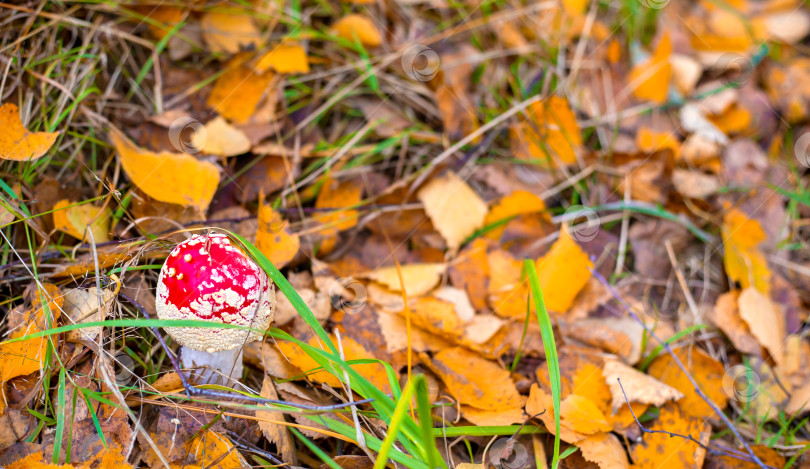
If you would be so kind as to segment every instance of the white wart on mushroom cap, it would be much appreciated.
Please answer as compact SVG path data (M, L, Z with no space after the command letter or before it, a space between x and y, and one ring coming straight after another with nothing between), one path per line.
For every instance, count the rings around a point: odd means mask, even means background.
M223 234L212 233L205 235L197 235L177 245L167 258L160 272L156 295L157 316L161 319L191 319L239 325L261 330L267 329L272 321L276 301L273 283L262 269ZM235 329L180 327L168 327L167 332L182 346L211 353L238 347L247 342L262 338L257 332Z

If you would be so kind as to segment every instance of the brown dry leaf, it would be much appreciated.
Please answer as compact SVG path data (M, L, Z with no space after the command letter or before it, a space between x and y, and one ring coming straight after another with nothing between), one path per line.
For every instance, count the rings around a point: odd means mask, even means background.
M309 73L310 69L306 52L303 47L293 42L283 42L273 47L260 58L255 67L259 74L271 69L281 74L286 74Z
M420 189L417 195L418 199L423 203L425 211L431 219L433 225L445 240L450 251L455 252L467 238L483 225L488 210L487 205L469 185L452 172L448 172L443 175L434 178Z
M103 243L110 240L110 225L112 217L112 211L107 207L99 207L88 204L77 205L63 198L54 205L53 219L55 228L75 238L89 243L91 239L90 233L86 233L88 226L92 234L92 240L96 243Z
M576 321L568 325L566 329L566 334L579 341L592 346L597 347L607 352L620 356L624 362L631 364L637 363L641 357L641 344L644 334L643 327L630 317L617 318L609 317L607 318L589 318Z
M287 265L297 255L300 245L300 235L289 233L289 222L282 219L281 214L273 210L271 206L262 206L259 211L258 216L258 230L256 234L256 245L275 266L280 269Z
M353 43L358 40L364 46L373 48L382 45L382 35L372 20L368 16L360 14L349 14L340 19L334 24L332 29L334 34Z
M204 124L205 132L195 132L191 142L192 147L198 149L204 153L212 155L227 157L234 156L250 151L251 147L251 142L243 131L229 124L221 115Z
M550 216L545 212L546 208L545 204L541 198L530 192L522 190L517 190L511 194L502 198L491 208L484 221L484 226L487 227L499 222L504 223L510 219L516 217L523 215L534 215L539 219L550 223ZM503 224L489 230L485 236L494 240L498 240L501 236L506 228Z
M769 353L778 365L782 365L784 356L784 342L786 333L784 314L780 307L769 298L753 287L749 287L742 291L738 299L739 316L744 320L752 334Z
M281 455L282 462L294 465L296 462L296 453L292 435L287 431L287 426L283 424L285 415L281 412L274 412L261 410L257 410L256 415L260 429L267 440L276 445L277 450ZM269 376L265 374L260 395L266 399L278 400L279 398L274 382Z
M211 51L215 53L234 54L242 50L255 49L260 49L263 45L260 31L249 12L245 11L239 12L209 11L204 13L200 21L200 26L203 38Z
M529 121L520 122L511 128L510 134L512 141L512 148L518 158L534 160L546 162L548 166L554 168L560 164L564 166L575 164L577 160L577 153L582 145L581 133L574 114L568 102L564 97L556 96L551 96L546 100L531 104L527 110Z
M715 415L713 410L694 389L688 378L669 354L663 354L652 362L648 369L648 373L653 377L683 393L684 397L676 402L678 406L687 415L705 420ZM721 409L725 408L728 398L722 385L725 369L722 364L699 349L694 348L682 348L674 351L706 396Z
M498 411L523 408L524 399L517 391L508 371L503 369L495 363L484 359L472 352L460 347L456 347L440 351L432 358L420 354L423 363L441 378L450 394L461 403L483 410Z
M614 413L628 402L632 403L640 403L653 405L659 407L668 401L681 399L685 395L678 390L615 359L607 359L604 364L603 374L606 382L610 388L612 399L612 408Z
M760 244L766 240L766 236L758 220L750 219L739 209L733 209L725 213L722 232L725 254L724 261L727 275L733 280L739 282L744 289L752 286L767 296L770 291L770 281L771 274L764 255L759 248Z
M454 286L465 290L474 308L479 311L487 307L487 294L489 279L489 264L487 258L487 249L490 244L484 238L477 238L472 242L463 248L457 257L450 265L448 271L449 279Z
M306 353L302 348L291 342L279 341L278 346L281 351L289 360L291 364L305 372L309 372L314 369L321 368L319 364ZM390 385L385 368L381 363L352 365L351 367L371 382L378 388L390 393ZM374 355L354 340L348 337L341 337L341 341L345 360L376 359ZM324 370L306 376L311 380L325 383L337 389L342 388L341 380ZM312 337L306 342L313 347L328 349L326 344L320 345L317 337ZM334 337L329 335L333 343L337 349L337 342Z
M706 450L702 447L678 437L673 437L665 433L644 433L642 442L632 448L631 454L635 463L634 468L641 469L660 469L664 463L667 468L680 469L698 469L702 468ZM662 407L658 419L648 428L655 430L677 433L683 435L690 435L704 445L708 444L711 433L711 426L703 420L690 417L682 412L680 407L670 403Z
M441 263L422 263L420 264L413 264L401 265L399 269L395 266L383 267L362 275L361 277L376 281L397 292L405 291L409 297L416 297L424 295L437 286L447 266ZM398 270L402 273L402 284L400 281Z
M450 139L457 140L474 132L479 125L475 104L467 89L466 82L452 81L448 83L442 83L434 92L434 98L443 122L443 128ZM472 140L475 144L481 138Z
M271 343L255 341L246 345L244 353L245 363L253 365L262 369L271 376L282 380L286 380L303 373L288 361L282 354L276 345ZM276 295L279 298L284 295Z
M7 103L0 106L0 128L4 129L0 137L0 158L15 161L28 161L37 159L44 155L51 148L60 132L29 132L22 123L17 106L11 103Z
M155 153L136 146L120 131L111 126L110 137L117 151L124 170L135 185L151 197L159 201L188 206L193 206L204 212L210 203L218 186L220 178L219 170L214 164L198 160L191 155L166 152Z
M241 54L236 56L224 65L225 71L216 81L207 100L207 106L228 120L240 124L247 123L256 112L257 108L263 99L272 104L275 99L275 91L271 85L276 75L269 71L262 74L257 73L245 64L246 56Z
M339 181L329 178L322 186L315 203L315 207L319 209L340 209L332 211L319 213L312 218L324 227L318 232L323 236L324 240L321 247L321 251L328 252L333 248L337 241L337 235L339 231L347 230L357 225L359 214L356 207L361 203L363 188L353 180Z
M585 397L575 394L570 394L560 403L560 414L561 424L578 433L590 435L600 432L611 431L612 427L602 411L596 403Z
M577 443L584 458L588 461L596 463L600 469L628 469L630 467L625 450L620 441L616 436L610 433L597 433Z
M550 310L561 313L567 312L577 295L587 282L591 275L589 268L593 268L593 264L585 253L569 234L568 228L564 226L560 232L560 237L543 257L537 260L537 272L539 284L542 289L546 307Z
M24 413L16 409L3 409L0 413L0 448L6 449L28 435L34 422L33 417L26 410ZM5 405L4 399L0 399L0 407Z
M761 352L761 347L740 315L738 304L739 290L733 290L719 296L713 309L711 315L712 322L723 331L738 351L745 354L757 355Z
M693 170L685 170L677 168L673 170L672 181L677 191L682 195L689 198L704 199L714 194L721 188L721 184L719 180L716 176Z
M103 321L108 314L112 305L113 291L106 289L99 291L95 286L88 289L75 288L68 291L63 295L64 303L63 311L68 324L74 324ZM66 332L66 339L74 341L85 340L94 342L102 332L103 326L92 326Z
M665 33L661 38L655 50L650 58L644 62L637 65L630 72L628 85L633 87L632 92L635 97L641 100L648 100L661 105L666 101L672 72L670 61L672 46L669 34Z

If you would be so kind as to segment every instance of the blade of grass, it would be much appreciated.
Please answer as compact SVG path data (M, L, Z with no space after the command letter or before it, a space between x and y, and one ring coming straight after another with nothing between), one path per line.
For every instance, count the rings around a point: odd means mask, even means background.
M59 464L62 447L63 436L67 413L66 410L66 401L65 397L66 387L66 371L64 367L62 367L59 372L57 394L57 408L55 409L56 417L56 426L54 438L54 443L52 461L55 464Z
M530 259L524 259L524 273L528 274L528 279L538 321L540 326L552 390L552 395L554 410L555 429L554 448L552 463L552 469L557 469L560 458L560 414L561 382L558 358L552 324L544 303L542 290L540 286L534 261Z

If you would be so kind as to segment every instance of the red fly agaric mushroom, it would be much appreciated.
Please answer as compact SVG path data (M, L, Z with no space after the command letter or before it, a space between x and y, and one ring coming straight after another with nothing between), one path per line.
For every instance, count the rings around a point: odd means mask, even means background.
M156 294L156 307L158 319L190 319L245 326L252 329L265 330L271 323L276 302L273 284L264 271L225 235L216 233L197 235L177 245L167 258L160 272ZM186 368L208 367L210 371L201 373L200 378L208 382L219 371L230 377L241 375L241 345L263 337L258 332L241 329L229 329L190 327L171 327L166 330L181 346L181 360Z

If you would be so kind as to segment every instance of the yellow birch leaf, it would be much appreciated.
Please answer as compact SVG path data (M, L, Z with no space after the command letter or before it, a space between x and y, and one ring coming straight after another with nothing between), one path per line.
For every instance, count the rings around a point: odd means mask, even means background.
M258 216L258 229L256 237L256 245L276 267L280 269L287 265L297 254L300 244L300 236L297 234L291 234L288 229L289 225L288 221L282 219L281 215L269 206L262 206L259 211Z
M193 439L186 442L188 463L172 464L172 469L191 468L191 467L225 469L243 469L247 464L228 438L224 435L209 429L201 433Z
M575 164L577 152L582 145L582 139L579 127L576 121L576 117L565 97L552 96L547 99L530 105L527 111L531 120L522 122L512 127L511 134L513 150L518 158L538 160L548 163L550 167L556 167L560 164L565 165Z
M229 124L221 115L205 123L205 132L195 132L191 142L192 147L198 149L206 154L221 156L225 157L234 156L248 152L251 148L251 144L249 139L243 131Z
M638 99L651 101L657 104L663 104L666 100L672 72L670 61L672 49L671 41L668 33L664 33L652 56L647 60L635 66L631 71L629 77L629 86L633 87L632 93Z
M561 424L578 433L591 435L600 432L611 431L612 427L606 418L604 414L596 404L587 398L576 394L571 394L560 403L560 414Z
M708 444L711 433L711 425L704 420L690 417L682 412L678 407L671 403L661 408L658 418L648 427L652 430L656 430L660 433L643 433L643 441L632 448L631 453L635 469L661 469L662 467L684 469L702 469L706 451L705 447L686 441L681 438L674 438L668 432L691 436L704 445Z
M452 172L448 172L443 175L434 178L420 189L417 195L418 199L423 203L425 211L430 218L434 227L444 238L450 251L455 252L461 245L463 241L483 225L488 210L487 205L467 183Z
M333 30L334 34L353 43L357 40L364 46L369 47L379 47L382 43L382 35L369 17L361 14L349 14L336 22L333 26Z
M207 106L228 120L239 124L246 123L254 114L259 104L266 95L269 100L274 92L271 85L275 76L272 72L259 73L244 64L246 57L242 54L238 54L225 65L226 70L216 81L207 101Z
M112 217L112 211L107 207L99 207L88 204L69 206L73 204L67 199L58 201L54 206L53 219L55 228L77 239L90 242L90 236L86 234L87 224L92 232L92 238L95 243L100 243L110 241L110 224Z
M643 126L638 132L636 139L636 143L640 151L651 154L667 149L670 149L676 158L679 154L681 145L677 138L673 133L663 132L656 132Z
M591 275L589 268L593 268L593 264L586 253L579 246L570 235L567 228L563 227L560 233L560 237L543 257L537 260L537 270L539 283L542 289L546 306L549 310L561 313L567 312L579 292L587 283Z
M155 153L139 147L132 143L119 129L111 128L110 137L126 173L134 184L152 198L164 202L196 207L202 211L206 210L212 199L219 183L219 169L212 163L201 161L188 154L178 154L164 151Z
M477 409L494 411L521 408L524 404L524 399L518 392L510 376L509 372L495 363L482 358L477 354L460 347L455 347L442 350L434 355L432 359L425 355L421 355L424 364L437 374L444 383L449 393L461 403L471 406Z
M255 67L258 72L262 73L270 69L282 74L303 73L309 73L310 69L307 56L303 47L297 44L285 42L277 45L260 58Z
M0 141L0 158L15 161L28 161L40 158L51 148L60 132L29 132L22 123L17 106L11 103L7 103L0 106Z
M331 211L320 212L312 218L322 226L318 233L324 238L319 250L326 253L332 250L337 240L337 232L350 229L357 225L359 213L356 208L360 203L362 196L362 186L351 179L341 182L330 178L323 184L315 202L315 207L319 209L336 209Z
M397 292L403 291L403 287L409 297L414 296L421 296L433 289L439 283L447 265L440 263L419 263L415 264L408 264L400 266L403 282L401 283L396 266L391 266L379 268L364 274L361 276L381 283L390 289Z
M509 195L503 197L491 208L484 221L484 226L488 227L498 222L502 222L516 216L523 215L535 214L545 220L550 221L548 214L544 212L546 208L544 201L536 195L530 192L522 190L518 190ZM499 239L506 227L503 224L489 230L485 235L491 239Z
M240 14L234 14L212 11L204 13L200 21L200 26L203 38L212 52L217 53L234 54L250 48L258 49L262 47L261 33L253 19L247 12Z
M676 401L677 405L686 415L701 419L707 419L715 415L713 410L696 391L688 378L669 354L663 354L652 362L648 370L649 375L659 380L663 383L681 392L685 397ZM706 396L710 399L721 409L726 407L728 397L723 386L724 366L719 362L697 348L681 348L674 352L690 373Z
M591 436L577 443L584 458L588 461L596 463L600 469L629 469L630 466L628 460L627 455L619 439L615 435L603 432Z
M724 258L726 273L733 280L739 282L744 289L752 286L767 296L770 291L770 279L771 275L764 254L760 251L759 246L767 237L758 220L749 219L740 209L731 209L724 217L722 232L725 254Z
M566 13L570 16L579 16L583 14L587 5L590 2L587 0L562 0L563 7Z

